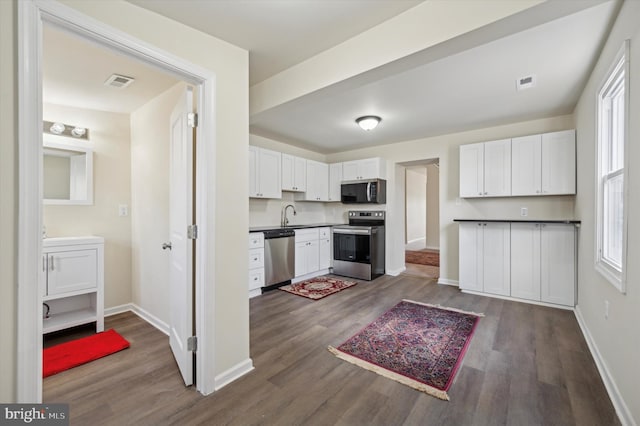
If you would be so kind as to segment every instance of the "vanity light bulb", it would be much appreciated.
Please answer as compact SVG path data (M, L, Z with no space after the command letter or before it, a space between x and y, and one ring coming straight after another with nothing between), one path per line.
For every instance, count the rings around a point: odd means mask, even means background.
M86 131L86 129L81 127L76 127L71 131L71 135L75 137L81 137L85 135Z
M50 130L50 132L57 135L61 135L65 130L65 126L64 124L59 122L56 122L52 124L49 130Z

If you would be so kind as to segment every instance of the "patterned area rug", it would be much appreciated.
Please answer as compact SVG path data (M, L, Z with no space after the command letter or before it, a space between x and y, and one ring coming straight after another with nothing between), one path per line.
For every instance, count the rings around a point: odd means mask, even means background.
M342 290L356 285L358 283L351 281L346 281L331 277L321 276L297 283L279 287L279 289L290 293L305 297L310 299L317 300L338 292Z
M477 324L482 314L465 312L454 309L430 305L407 300L403 300L337 348L329 347L330 351L342 359L386 377L392 379L443 400L449 400L447 392L461 363Z
M439 251L427 250L416 251L406 250L405 253L405 263L417 264L435 266L439 266Z

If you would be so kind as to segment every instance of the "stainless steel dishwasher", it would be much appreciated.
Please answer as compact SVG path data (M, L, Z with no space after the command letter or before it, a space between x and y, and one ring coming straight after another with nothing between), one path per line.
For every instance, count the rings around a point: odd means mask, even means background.
M295 231L292 229L276 229L274 230L264 231L265 243L265 287L274 286L278 284L290 281L294 277L295 271Z

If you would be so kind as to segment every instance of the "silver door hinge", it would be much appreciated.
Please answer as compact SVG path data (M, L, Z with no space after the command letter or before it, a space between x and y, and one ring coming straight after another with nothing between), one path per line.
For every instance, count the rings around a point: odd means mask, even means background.
M197 350L197 338L196 336L192 336L187 339L187 347L188 351L196 352Z
M187 238L190 239L194 240L198 238L198 226L194 224L195 225L189 225L187 231Z
M187 122L188 126L192 128L196 128L198 125L198 117L197 113L193 113L193 112L187 114Z

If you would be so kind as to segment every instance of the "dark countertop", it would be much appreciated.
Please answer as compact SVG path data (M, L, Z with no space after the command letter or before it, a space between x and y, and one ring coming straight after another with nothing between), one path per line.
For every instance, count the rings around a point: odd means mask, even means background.
M453 222L499 222L522 223L538 223L561 224L579 224L582 222L579 220L545 220L523 219L454 219Z
M297 224L289 225L284 228L289 229L300 229L311 228L326 227L330 227L340 225L346 225L343 223L319 223L315 224ZM259 232L273 230L283 229L283 227L277 225L268 226L250 227L248 232Z

